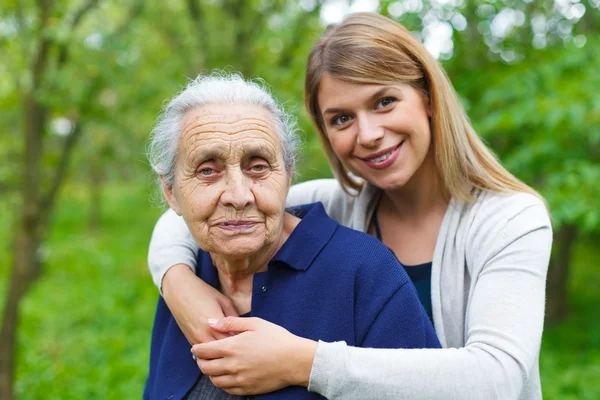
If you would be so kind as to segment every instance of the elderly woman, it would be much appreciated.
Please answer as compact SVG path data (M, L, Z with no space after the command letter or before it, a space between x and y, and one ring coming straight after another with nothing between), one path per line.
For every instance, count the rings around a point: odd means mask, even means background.
M298 141L295 126L265 89L258 84L245 81L240 76L212 75L198 77L167 105L153 133L150 148L150 160L161 181L164 195L171 208L183 217L199 247L197 275L231 299L238 314L266 319L297 335L313 340L342 341L355 346L381 348L413 348L440 347L433 328L419 301L406 273L391 251L373 237L344 227L328 217L320 202L285 210L285 202L292 180L294 161ZM201 371L203 360L193 361L188 342L161 297L158 306L152 338L150 369L144 397L148 399L225 399L235 398L212 385L210 371ZM323 398L298 386L291 386L279 391L256 397L284 399Z

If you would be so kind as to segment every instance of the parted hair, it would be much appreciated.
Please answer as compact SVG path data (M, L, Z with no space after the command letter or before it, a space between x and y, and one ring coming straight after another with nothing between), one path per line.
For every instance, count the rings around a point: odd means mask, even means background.
M391 85L401 83L408 84L426 94L431 110L431 141L438 179L446 196L468 201L473 199L471 192L473 188L489 191L504 192L528 192L542 198L537 192L519 180L505 169L476 133L469 120L447 75L441 66L408 29L387 17L372 13L351 13L341 24L329 27L310 51L305 78L305 105L315 125L334 174L348 193L357 193L361 189L363 182L352 177L334 151L329 141L318 101L318 93L321 80L325 72L333 78L350 83Z

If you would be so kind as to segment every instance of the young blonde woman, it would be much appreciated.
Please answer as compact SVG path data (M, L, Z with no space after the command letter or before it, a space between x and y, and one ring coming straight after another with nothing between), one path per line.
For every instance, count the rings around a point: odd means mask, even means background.
M348 346L343 342L317 343L294 335L264 320L237 318L229 301L194 275L197 248L182 222L170 211L161 218L154 232L149 257L153 277L186 337L194 345L192 350L203 373L211 377L212 382L232 394L250 395L269 392L290 385L302 385L331 399L542 399L538 362L543 324L545 283L552 239L550 219L544 202L536 192L505 170L474 132L444 71L410 32L392 20L373 14L353 14L340 24L328 30L310 52L306 76L306 104L337 180L321 180L298 184L291 189L287 205L321 201L331 217L352 228L374 234L395 253L413 279L423 305L429 311L443 349L361 349Z

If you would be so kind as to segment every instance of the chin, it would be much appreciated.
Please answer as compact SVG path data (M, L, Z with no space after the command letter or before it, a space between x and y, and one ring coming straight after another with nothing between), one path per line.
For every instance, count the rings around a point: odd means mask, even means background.
M262 240L259 244L258 242L249 240L240 239L228 241L215 252L223 256L234 258L247 258L252 256L256 254L260 251L265 247L265 243Z
M368 179L371 184L382 190L387 191L391 191L400 189L404 187L409 180L410 177L403 174L402 175L392 174L391 176L374 178L375 179Z

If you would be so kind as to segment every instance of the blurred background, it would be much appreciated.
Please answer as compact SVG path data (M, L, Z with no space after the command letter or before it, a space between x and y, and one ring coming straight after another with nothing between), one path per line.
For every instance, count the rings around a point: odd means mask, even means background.
M550 204L556 236L548 281L547 318L540 361L544 396L548 399L600 399L600 204L600 0L416 0L394 1L360 0L168 0L162 1L108 0L1 0L0 5L0 319L0 399L62 399L140 398L147 372L151 326L158 293L147 270L146 254L152 227L163 209L157 205L155 183L145 157L146 139L161 105L197 73L223 67L267 80L277 97L297 116L304 131L305 147L298 180L332 176L302 104L303 75L309 49L327 24L339 22L350 11L376 11L407 25L444 65L478 131L511 171L541 192Z

